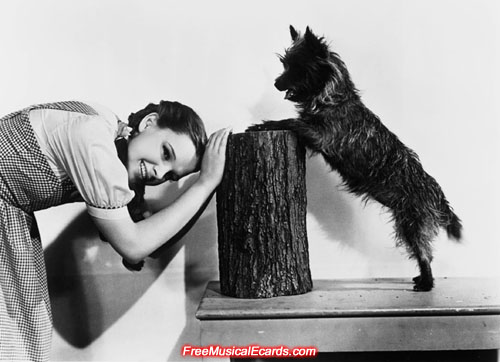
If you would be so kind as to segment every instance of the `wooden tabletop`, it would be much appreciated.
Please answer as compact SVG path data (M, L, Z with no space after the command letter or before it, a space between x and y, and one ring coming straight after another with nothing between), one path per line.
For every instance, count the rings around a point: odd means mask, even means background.
M435 288L429 292L414 292L412 280L406 279L385 279L321 280L315 280L313 290L302 295L279 297L264 299L243 299L228 297L221 294L219 282L209 282L195 317L201 320L269 319L298 318L322 318L396 316L446 316L500 314L500 279L494 278L438 278L435 282Z

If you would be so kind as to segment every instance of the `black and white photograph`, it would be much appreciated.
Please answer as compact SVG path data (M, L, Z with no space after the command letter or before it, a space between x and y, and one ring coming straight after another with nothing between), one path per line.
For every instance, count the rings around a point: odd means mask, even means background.
M5 0L0 7L0 361L134 361L301 361L406 362L500 361L500 3L494 0L312 0L308 1L152 0Z

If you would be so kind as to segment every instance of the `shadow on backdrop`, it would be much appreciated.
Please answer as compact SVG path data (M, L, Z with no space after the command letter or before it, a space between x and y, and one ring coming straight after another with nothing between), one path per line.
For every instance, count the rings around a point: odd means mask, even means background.
M86 212L79 214L45 250L45 256L54 328L68 343L78 348L85 348L98 338L133 306L146 292L177 254L184 244L182 239L203 212L203 207L180 232L148 258L142 270L138 272L129 271L122 265L121 258L108 243L102 241L99 237L97 230ZM174 186L174 192L182 192L181 188Z

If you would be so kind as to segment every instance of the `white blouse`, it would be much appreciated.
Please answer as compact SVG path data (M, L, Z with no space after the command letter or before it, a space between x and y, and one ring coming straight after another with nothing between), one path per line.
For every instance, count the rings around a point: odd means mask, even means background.
M49 109L37 109L30 111L30 121L42 151L55 175L62 180L69 177L74 184L86 203L89 214L94 217L108 219L117 219L129 217L126 205L131 201L134 196L128 185L128 174L127 170L118 157L114 142L118 135L118 119L116 115L100 105L88 104L97 111L99 115L86 115L81 113Z

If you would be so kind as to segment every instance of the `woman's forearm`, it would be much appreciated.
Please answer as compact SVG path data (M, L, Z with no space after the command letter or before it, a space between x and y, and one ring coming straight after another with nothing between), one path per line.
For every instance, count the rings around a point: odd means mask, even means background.
M104 235L116 251L127 260L132 263L138 262L149 255L178 233L192 218L210 196L216 187L200 178L195 183L175 200L172 204L143 220L135 223L129 218L115 220L111 220L94 218L94 222L98 228Z

